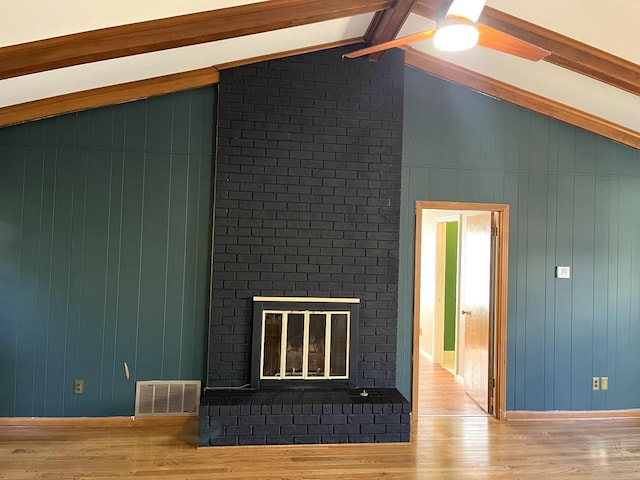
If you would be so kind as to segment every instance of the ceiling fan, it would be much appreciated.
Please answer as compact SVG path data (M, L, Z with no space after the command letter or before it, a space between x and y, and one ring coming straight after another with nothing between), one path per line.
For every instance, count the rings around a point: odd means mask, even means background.
M428 39L433 37L435 48L446 51L462 51L477 45L523 58L534 61L538 61L549 55L549 51L485 25L477 22L487 0L447 0L438 7L436 19L436 28L385 42L343 55L348 58L354 58Z

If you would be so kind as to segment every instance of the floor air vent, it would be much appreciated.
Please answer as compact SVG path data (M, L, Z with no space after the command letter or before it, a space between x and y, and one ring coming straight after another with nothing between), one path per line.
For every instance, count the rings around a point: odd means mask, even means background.
M136 384L136 391L135 416L198 415L201 381L138 381Z

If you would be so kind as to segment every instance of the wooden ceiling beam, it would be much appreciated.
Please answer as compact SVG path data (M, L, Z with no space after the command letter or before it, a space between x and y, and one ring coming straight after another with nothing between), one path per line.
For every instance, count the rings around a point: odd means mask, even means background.
M120 84L61 95L4 107L0 107L0 128L15 124L83 110L132 101L144 98L172 93L219 83L219 71L240 66L322 50L355 44L363 42L363 37L358 37L305 48L295 49L251 58L247 58L211 67Z
M367 44L372 45L377 45L391 40L395 38L399 32L402 26L410 14L417 1L418 0L397 0L392 7L376 13L364 37ZM382 51L370 54L369 59L375 61L380 61L386 52Z
M543 60L634 94L640 96L640 66L634 63L539 26L487 6L483 10L479 22L513 36L521 39L552 52ZM435 19L437 7L442 0L418 0L412 12L428 18Z
M392 6L393 0L324 0L320 2L310 2L306 0L272 0L251 4L112 27L4 47L0 49L0 80L58 68L215 41L357 15L385 10Z
M566 105L472 71L438 58L407 47L405 57L405 63L410 66L485 94L581 128L634 148L640 149L640 132L628 128Z
M588 45L573 39L491 8L486 8L480 20L484 24L502 31L552 52L544 61L551 63L584 75L640 96L640 65L631 62Z

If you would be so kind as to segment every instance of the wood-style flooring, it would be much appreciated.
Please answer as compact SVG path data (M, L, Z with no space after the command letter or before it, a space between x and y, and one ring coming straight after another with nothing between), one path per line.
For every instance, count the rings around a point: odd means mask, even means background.
M482 416L487 414L465 393L463 385L455 381L453 374L441 366L433 363L421 355L419 363L419 389L417 410L419 416L430 415L449 415Z
M0 427L0 478L13 480L32 479L156 479L161 480L306 479L521 479L525 480L554 479L640 479L640 423L639 419L510 421L502 423L490 417L446 416L421 417L415 424L411 444L346 445L255 447L216 447L196 448L197 424L191 421L185 425L120 427L40 426L25 427L9 426Z

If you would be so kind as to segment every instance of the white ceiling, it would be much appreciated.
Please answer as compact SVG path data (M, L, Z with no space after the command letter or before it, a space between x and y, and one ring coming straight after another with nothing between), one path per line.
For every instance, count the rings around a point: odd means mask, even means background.
M223 64L228 62L360 37L364 34L374 15L370 14L203 44L64 68L0 81L0 107L89 89ZM256 2L249 0L137 0L88 1L84 0L1 0L0 15L3 24L0 30L0 47L100 28ZM414 47L472 70L640 132L640 97L546 62L532 62L480 48L463 53L443 55L433 49L430 42L422 42ZM487 5L640 65L638 33L640 26L640 0L607 0L606 5L600 0L488 0ZM400 32L400 36L431 28L434 22L412 13Z

